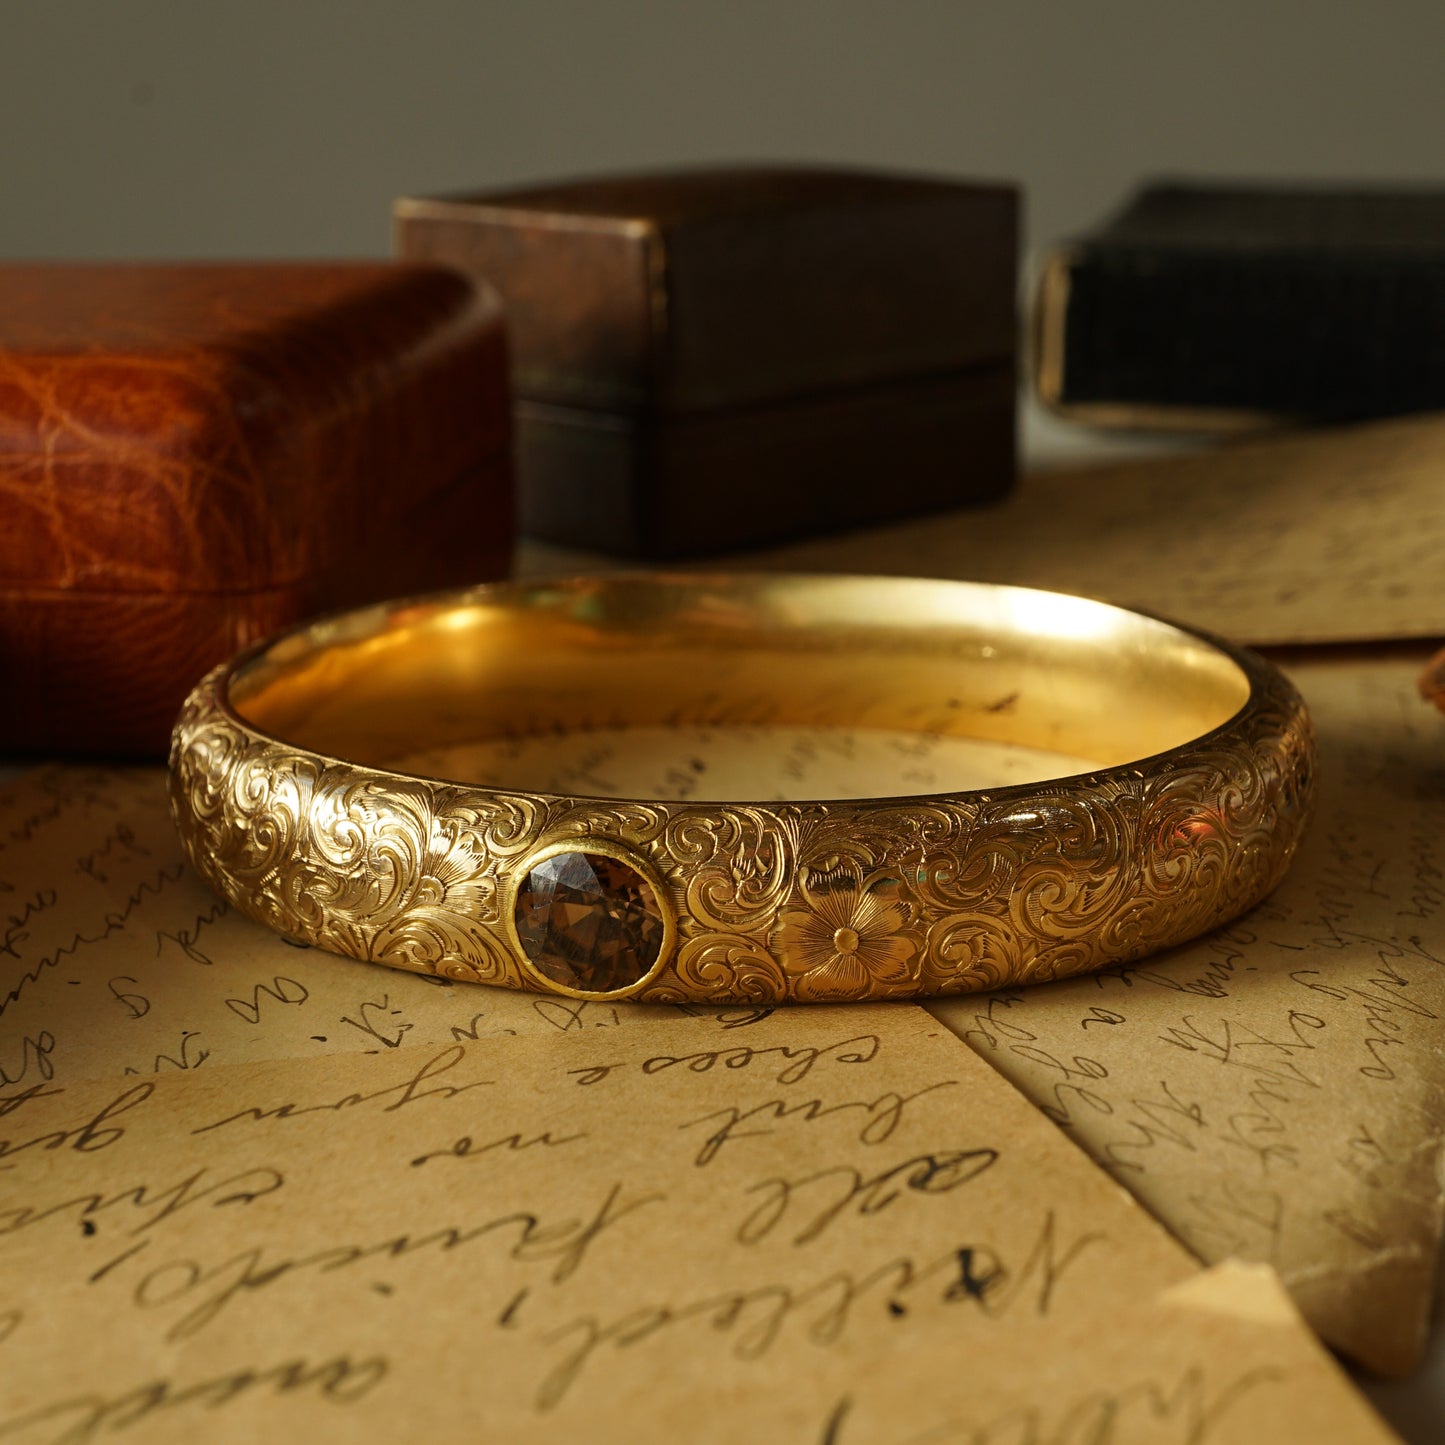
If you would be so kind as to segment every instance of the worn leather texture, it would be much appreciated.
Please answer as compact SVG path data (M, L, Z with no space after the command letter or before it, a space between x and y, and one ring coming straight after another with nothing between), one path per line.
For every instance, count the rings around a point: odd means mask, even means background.
M487 289L448 268L362 263L292 265L0 266L0 687L0 750L159 756L184 693L202 672L244 644L321 610L504 575L514 532L506 342L499 304Z

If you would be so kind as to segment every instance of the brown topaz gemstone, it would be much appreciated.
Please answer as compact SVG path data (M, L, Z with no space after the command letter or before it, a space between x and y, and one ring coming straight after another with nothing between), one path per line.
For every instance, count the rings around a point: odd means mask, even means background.
M604 994L627 988L644 977L656 963L664 938L664 925L654 889L636 870L611 857L583 851L557 853L536 864L520 886L514 911L519 941L533 968L548 980L581 992Z

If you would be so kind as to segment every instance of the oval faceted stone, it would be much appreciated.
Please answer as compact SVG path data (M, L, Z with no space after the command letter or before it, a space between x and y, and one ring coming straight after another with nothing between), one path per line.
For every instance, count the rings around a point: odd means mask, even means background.
M582 851L557 853L536 864L521 884L514 909L518 938L533 968L543 976L570 989L590 993L611 993L639 982L656 963L664 937L663 920L653 888L635 869L608 856Z

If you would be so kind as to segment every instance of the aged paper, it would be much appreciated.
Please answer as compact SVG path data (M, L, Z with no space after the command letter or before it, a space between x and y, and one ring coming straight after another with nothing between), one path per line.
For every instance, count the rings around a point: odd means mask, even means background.
M728 1422L716 1438L804 1442L808 1445L1117 1445L1280 1445L1386 1445L1397 1438L1370 1409L1303 1323L1271 1270L1232 1262L1079 1327L1032 1323L983 1358L972 1359L937 1343L892 1350L860 1369L841 1362L810 1390L786 1382L741 1398L703 1389L686 1403L669 1398L649 1422L657 1439L699 1439L693 1422L721 1417ZM645 1417L650 1402L637 1398L637 1419Z
M1246 918L1200 941L1119 971L1044 987L932 1003L931 1010L1018 1086L1206 1261L1237 1255L1273 1264L1310 1321L1327 1340L1373 1369L1400 1374L1417 1362L1424 1341L1441 1227L1442 1110L1445 1106L1445 844L1445 725L1415 694L1416 657L1306 662L1291 669L1311 706L1319 735L1320 802L1302 851L1278 893Z
M780 1011L724 1035L701 1020L672 1019L641 1028L473 1041L375 1056L275 1062L163 1076L10 1089L0 1104L0 1440L183 1439L636 1439L638 1400L677 1412L703 1383L733 1399L762 1384L805 1383L837 1353L863 1370L881 1349L936 1344L983 1363L1027 1322L1087 1326L1198 1272L1182 1248L1017 1093L919 1007L878 1005ZM718 1419L712 1437L738 1438Z
M1439 558L1445 554L1445 511L1439 504L1440 477L1445 471L1445 419L1414 419L1246 442L1194 455L1024 478L1015 494L999 506L934 516L724 561L728 564L782 570L891 573L1019 584L1087 595L1176 618L1247 643L1268 644L1445 636L1445 592L1439 587ZM607 569L618 562L533 544L521 550L523 575Z
M159 769L48 768L24 777L0 796L0 1086L126 1073L146 1075L251 1059L385 1051L407 1045L461 1040L494 1033L575 1032L674 1016L671 1008L586 1002L490 989L377 967L294 946L234 912L198 882L182 860ZM1077 771L1089 762L1029 748L880 730L833 731L736 727L584 732L415 755L408 765L468 781L641 797L681 797L706 786L711 797L763 787L765 796L836 796L879 788L900 793L989 786ZM706 1009L725 1026L752 1017L752 1009Z
M944 1005L947 1018L1207 1259L1241 1253L1277 1264L1318 1329L1380 1370L1405 1369L1419 1350L1439 1229L1438 1058L1431 1041L1445 1004L1439 981L1439 902L1432 822L1440 799L1436 719L1409 691L1414 659L1312 666L1303 671L1324 735L1325 812L1287 888L1246 923L1129 974L1011 998ZM245 1059L393 1049L508 1032L574 1033L666 1018L670 1011L561 1001L431 981L293 947L225 909L183 872L156 774L55 769L25 780L0 813L0 1081L13 1088L123 1072L149 1076ZM551 763L629 790L648 777L683 793L697 775L689 760L745 762L764 797L928 779L940 786L966 786L955 758L893 746L853 748L842 735L804 739L748 729L748 736L623 739L569 738ZM724 1011L724 1027L748 1023L754 1010ZM1097 997L1106 988L1129 1000L1130 1010ZM1047 1003L1050 1034L1032 1015Z
M229 909L188 871L167 809L164 776L159 769L48 768L25 776L0 796L0 1089L122 1073L148 1076L252 1059L358 1052L384 1053L411 1044L464 1040L494 1033L573 1033L674 1015L675 1010L641 1006L621 1007L455 984L296 947ZM742 1009L721 1011L724 1021L751 1016Z

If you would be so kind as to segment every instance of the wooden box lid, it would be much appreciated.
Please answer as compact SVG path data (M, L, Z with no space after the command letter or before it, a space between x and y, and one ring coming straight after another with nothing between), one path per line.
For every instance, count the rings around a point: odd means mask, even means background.
M0 265L0 587L124 593L235 593L286 586L343 568L378 569L376 592L388 592L384 560L391 528L487 456L505 453L509 443L505 340L497 298L452 269L379 263Z
M530 401L624 412L680 412L738 406L954 372L987 363L1012 363L1016 330L1017 191L1010 186L966 184L861 171L778 167L705 170L588 180L499 193L400 200L395 211L399 253L409 258L462 264L497 285L507 305L518 395Z

